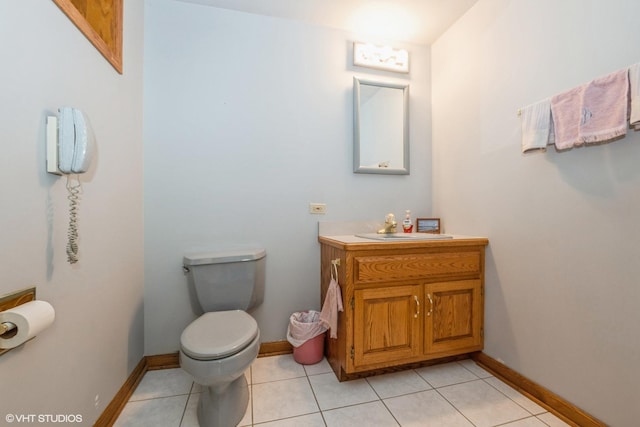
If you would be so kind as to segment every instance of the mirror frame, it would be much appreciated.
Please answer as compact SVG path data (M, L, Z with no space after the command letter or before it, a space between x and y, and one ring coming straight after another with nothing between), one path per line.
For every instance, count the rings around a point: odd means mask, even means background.
M354 77L354 144L353 165L354 173L373 174L410 175L410 150L409 127L409 84L383 82L367 80ZM360 163L360 150L361 146L360 133L361 122L360 117L360 85L366 85L390 88L401 89L403 92L402 109L403 107L403 133L402 138L403 160L403 168L372 167L362 166Z
M52 0L68 17L93 45L116 70L118 73L123 74L123 51L122 47L123 39L123 0L100 0L94 1L97 10L105 11L109 13L92 13L87 16L86 12L81 11L72 0ZM87 2L84 1L85 7Z

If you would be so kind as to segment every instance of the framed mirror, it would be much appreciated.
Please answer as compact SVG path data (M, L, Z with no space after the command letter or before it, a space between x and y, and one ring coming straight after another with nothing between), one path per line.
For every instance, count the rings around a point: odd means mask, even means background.
M122 44L123 24L123 0L53 0L58 6L106 59L119 73L123 74Z
M354 77L354 173L408 175L410 154L409 145L409 85L378 82L364 80Z

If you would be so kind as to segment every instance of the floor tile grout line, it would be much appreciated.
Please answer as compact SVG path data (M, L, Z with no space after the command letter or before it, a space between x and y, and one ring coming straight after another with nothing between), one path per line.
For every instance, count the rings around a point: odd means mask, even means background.
M387 405L384 399L380 396L378 392L375 388L369 381L367 377L365 377L365 379L369 385L373 390L375 394L379 397L380 401L387 411L391 416L397 424L398 426L402 425ZM412 369L411 371L413 371L420 378L424 381L427 382L423 378L418 375L416 371ZM406 395L408 394L403 394Z
M411 369L407 371L414 372L425 384L430 387L424 390L420 390L405 392L382 398L376 390L374 386L368 381L368 378L375 378L373 377L366 377L364 378L369 384L381 401L385 401L383 400L388 399L406 396L419 393L426 391L435 389L428 381L415 371L415 369Z
M541 420L540 420L534 415L529 415L529 416L521 418L515 420L507 421L503 423L497 424L491 427L499 427L511 424L512 423L525 420L532 418L538 419L541 422L545 425L548 425Z
M327 427L327 423L323 413L323 411L318 400L317 396L310 379L306 369L303 367L305 374L306 378L317 406L321 417L325 427Z
M274 380L258 382L256 383L252 383L252 385L256 385L273 383L285 381L307 377L306 375L299 375L301 376L297 376L288 378L283 378Z
M477 379L446 385L448 386L434 387L435 391L448 403L464 418L473 426L477 425L471 421L455 404L448 399L440 392L440 388L448 387L460 384L471 383L469 382L481 380L477 375L460 363L458 361L457 364L473 375Z
M253 372L253 368L252 366L254 362L255 364L255 359L249 367L249 374L250 384L248 385L249 389L249 394L250 416L250 426L253 427L255 418L254 417L254 407L253 402L254 398L253 385L254 387Z
M459 408L450 401L440 392L438 388L434 388L435 391L448 403L464 418L473 426L477 425L471 421ZM455 385L457 384L453 384L451 385Z
M425 378L415 369L412 370L412 371L417 374L419 378L423 380L425 383L431 387L431 389L435 389L435 387Z
M251 426L253 427L257 427L261 426L265 424L277 422L285 420L289 420L304 416L316 414L321 414L322 411L318 411L314 412L311 412L297 415L289 416L272 420L262 421L258 423L252 423ZM325 427L326 427L326 423L325 422ZM324 423L324 418L323 421Z
M186 393L181 393L169 395L160 396L156 396L143 399L132 400L128 400L125 404L154 400L168 398L190 395L189 391Z
M332 408L321 410L321 412L325 412L337 410L346 408L353 407L366 404L382 401L381 399L377 399L375 400L371 400L357 403L349 404Z
M474 373L465 367L466 370L470 372L477 377L477 379L455 383L450 384L439 387L434 387L434 391L435 390L464 417L474 426L476 425L464 415L464 413L444 396L439 390L439 389L473 382L477 381L481 381L488 385L529 414L528 416L521 419L511 420L491 427L496 427L506 425L510 423L530 418L535 418L544 424L549 425L537 416L548 412L548 411L538 414L534 414L532 413L517 402L487 381L485 380L488 378L496 378L492 377L483 378L479 377Z
M383 398L382 400L381 398L381 402L385 408L389 413L397 424L400 427L401 425L400 421L399 421L387 405Z
M541 419L537 416L536 417L537 419L545 425L548 426L550 426L550 424L549 424L543 420Z
M484 379L482 379L484 382L500 393L506 397L515 404L522 409L532 416L536 416L540 414L535 414L530 411L526 408L518 403L518 402L496 387L495 386ZM520 394L517 390L514 389L514 390ZM543 413L547 412L545 409L545 411L541 413ZM504 384L508 386L508 384L504 383ZM526 398L526 396L522 395L522 396Z
M177 427L181 427L184 419L191 395L191 391L193 390L195 382L194 384L193 382L189 393L185 402L181 417Z

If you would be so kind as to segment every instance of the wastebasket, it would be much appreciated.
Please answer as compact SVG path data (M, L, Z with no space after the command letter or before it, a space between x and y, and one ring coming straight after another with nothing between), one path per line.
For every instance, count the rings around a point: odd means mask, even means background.
M312 310L293 313L290 317L290 320L287 331L287 340L293 345L293 356L295 361L301 364L308 365L320 362L323 358L325 333L327 329L320 321L320 313Z

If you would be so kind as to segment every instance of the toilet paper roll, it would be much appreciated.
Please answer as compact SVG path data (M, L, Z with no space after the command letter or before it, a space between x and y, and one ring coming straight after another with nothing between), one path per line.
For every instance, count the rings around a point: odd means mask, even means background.
M31 301L0 313L0 323L9 322L16 325L16 329L0 336L0 349L12 349L26 342L51 325L55 318L55 312L52 306L46 301L37 300Z

